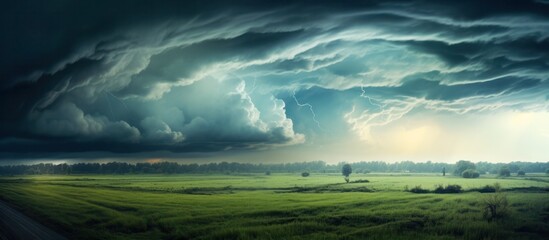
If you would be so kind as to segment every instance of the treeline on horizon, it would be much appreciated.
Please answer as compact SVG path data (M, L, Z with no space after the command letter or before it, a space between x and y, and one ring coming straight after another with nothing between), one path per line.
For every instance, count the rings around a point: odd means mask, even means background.
M43 163L31 165L16 165L0 166L0 175L50 174L173 174L196 173L286 173L305 172L328 173L340 173L343 163L333 164L328 164L323 161L311 161L294 163L262 164L229 162L198 164L194 163L190 164L182 164L174 162L142 163L132 164L124 162L59 164ZM354 173L360 173L379 172L388 173L392 172L399 173L405 172L416 173L433 173L442 172L443 168L448 174L454 170L455 164L447 163L402 161L402 162L389 163L378 161L372 161L370 162L360 162L350 163ZM538 162L512 162L508 164L502 163L477 162L476 169L479 173L484 174L488 173L495 174L504 166L508 167L513 174L521 170L527 173L542 172L546 172L549 167L549 162L544 163Z

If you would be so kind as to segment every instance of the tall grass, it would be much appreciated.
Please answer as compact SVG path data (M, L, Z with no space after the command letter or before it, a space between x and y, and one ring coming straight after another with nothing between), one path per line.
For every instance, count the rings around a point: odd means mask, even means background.
M338 239L522 239L543 239L549 231L549 193L541 191L506 191L511 215L498 221L486 221L483 217L484 206L482 199L492 193L481 193L470 190L500 182L503 189L535 187L540 188L549 186L547 182L522 179L498 179L492 178L468 179L432 176L402 176L364 175L370 181L361 181L351 184L345 184L340 176L314 174L306 178L297 175L260 174L243 176L209 175L139 176L56 176L0 179L0 197L16 205L22 210L72 238L83 239ZM450 185L458 183L466 192L455 194L415 194L402 191L405 185L421 185L430 191L436 190L438 184ZM308 191L290 191L293 189L307 189ZM368 189L374 192L356 191L360 189Z

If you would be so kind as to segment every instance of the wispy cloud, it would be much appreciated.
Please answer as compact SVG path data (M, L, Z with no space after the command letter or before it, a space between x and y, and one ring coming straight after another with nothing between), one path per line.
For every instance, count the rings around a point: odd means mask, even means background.
M154 6L137 1L99 1L95 3L72 3L61 6L39 5L23 8L15 2L3 8L0 21L5 36L0 42L2 48L0 95L2 106L0 133L0 149L5 152L42 151L60 152L73 151L135 152L144 151L195 152L221 151L225 149L252 150L299 144L317 139L337 141L345 137L374 141L371 130L387 126L416 112L463 115L505 111L548 111L547 99L549 59L549 7L544 1L511 1L504 4L494 1L462 1L449 3L437 1L372 1L360 3L317 2L313 8L307 0L286 4L278 2L196 4L164 2Z

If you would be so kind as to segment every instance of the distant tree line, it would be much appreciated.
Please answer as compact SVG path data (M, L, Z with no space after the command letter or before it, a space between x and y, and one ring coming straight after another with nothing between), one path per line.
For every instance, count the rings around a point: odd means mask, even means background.
M341 173L344 163L332 164L328 164L322 161L313 161L311 162L264 164L227 162L199 164L194 163L190 164L184 164L172 162L144 163L138 163L134 164L123 162L95 163L56 164L44 163L29 165L12 165L0 166L0 175L45 174L149 174L153 173L162 174L203 173L291 173L300 173L304 172L313 173ZM389 163L378 161L373 161L369 162L361 162L349 163L352 168L353 173L357 174L373 172L386 172L435 173L442 173L443 169L449 172L454 172L457 164L428 162L419 162L419 163L408 161ZM534 163L530 162L513 162L508 164L498 163L479 162L474 165L479 174L491 173L496 175L502 168L509 169L510 173L520 173L546 172L549 167L549 162L544 163L538 162Z

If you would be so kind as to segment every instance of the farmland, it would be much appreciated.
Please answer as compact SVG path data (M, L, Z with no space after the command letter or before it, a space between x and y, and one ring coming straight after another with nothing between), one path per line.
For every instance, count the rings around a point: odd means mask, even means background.
M476 179L468 179L430 174L352 174L350 183L345 183L341 175L313 173L308 177L287 173L274 173L269 175L259 174L185 174L163 175L26 175L0 178L0 198L27 214L70 238L87 239L271 239L457 239L541 239L549 234L549 178L544 174L529 174L525 177L498 178L488 174ZM499 183L509 203L509 210L505 217L489 220L483 218L484 198L496 193L480 193L477 189ZM433 190L437 185L459 184L464 192L454 194L412 193L404 190L419 186L424 189Z

